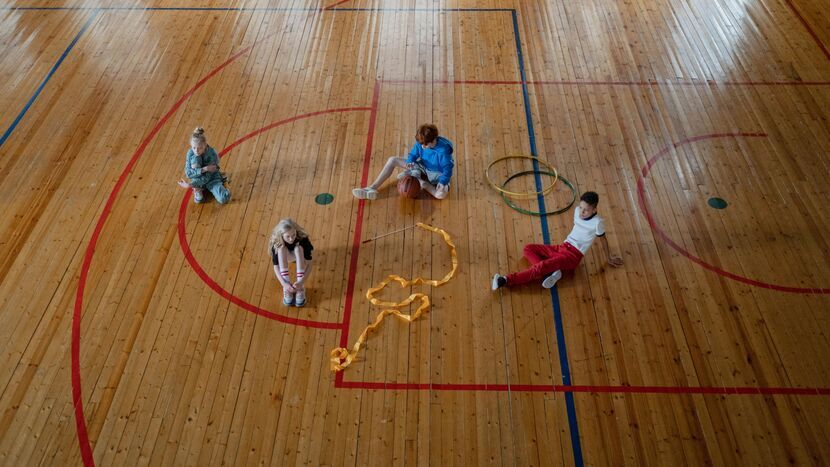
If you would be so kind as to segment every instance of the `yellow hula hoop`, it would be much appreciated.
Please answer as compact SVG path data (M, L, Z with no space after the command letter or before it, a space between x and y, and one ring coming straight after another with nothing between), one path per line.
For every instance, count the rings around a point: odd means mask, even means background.
M554 187L559 179L558 172L555 167L552 166L543 160L536 157L519 155L521 156L507 156L496 159L489 164L485 171L486 178L491 187L502 194L521 199L529 199L541 195L543 196L552 191ZM503 188L498 184L493 181L490 175L490 170L492 166L501 161L510 159L528 159L535 160L540 164L546 167L548 171L556 174L553 178L553 182L547 187L539 191L529 192L515 192L509 191Z

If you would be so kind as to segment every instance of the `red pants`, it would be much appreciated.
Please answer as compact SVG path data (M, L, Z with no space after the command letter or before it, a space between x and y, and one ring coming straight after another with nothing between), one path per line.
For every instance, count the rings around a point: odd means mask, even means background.
M577 268L583 256L579 249L566 242L556 245L530 244L526 245L523 250L524 256L532 265L529 269L507 275L507 285L512 287L540 280L558 270L572 270Z

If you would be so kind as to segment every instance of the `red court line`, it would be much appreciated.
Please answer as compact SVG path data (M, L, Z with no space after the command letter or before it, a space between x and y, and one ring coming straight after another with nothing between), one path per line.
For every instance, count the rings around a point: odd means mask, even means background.
M698 387L664 386L600 385L552 385L530 384L493 384L481 383L463 384L348 381L344 380L344 371L336 372L334 384L336 388L347 389L390 390L468 391L473 392L545 392L600 393L659 394L757 395L788 395L821 396L830 395L830 388L822 387L808 388L786 387ZM359 204L349 272L347 295L340 343L340 347L347 347L355 278L360 245L360 235L363 219L364 200L360 200ZM361 185L365 186L367 179L380 96L381 80L376 82L372 103L369 130L364 161ZM767 137L765 133L722 133L692 137L674 144L650 158L642 172L647 172L659 158L671 149L692 142L721 137ZM402 84L401 80L391 84ZM474 84L489 84L480 82Z
M443 391L520 392L551 392L594 393L662 394L704 394L727 395L790 395L821 396L830 395L830 388L755 387L688 387L666 386L638 386L618 385L614 386L592 385L569 385L507 384L459 384L437 383L395 383L342 381L335 383L335 387L349 389L387 390L420 390Z
M673 149L690 143L719 138L736 138L767 137L765 133L716 133L687 138L662 149L648 160L642 170L637 182L638 201L652 230L669 246L694 263L721 276L756 287L790 293L803 294L830 294L830 288L816 287L798 287L786 286L764 282L730 272L707 262L691 253L676 242L660 228L650 211L645 192L645 179L649 174L652 167Z
M187 91L156 124L138 147L119 177L109 196L102 212L98 220L86 249L80 273L73 313L71 335L71 374L73 406L77 432L82 461L87 466L94 466L94 460L84 414L80 367L80 357L81 321L83 305L83 297L90 267L99 238L117 197L136 163L143 154L149 144L181 105L209 80L252 48L272 35L268 34L260 40L233 55L224 62L212 70Z
M337 2L327 6L323 8L321 8L321 11L331 10L331 9L349 1L351 0L341 0Z
M818 46L821 50L827 59L830 60L830 52L806 20L806 19L795 6L792 0L785 0L785 2L802 24Z
M224 298L243 309L263 317L277 321L298 326L323 329L342 329L342 322L330 322L310 320L287 316L259 307L235 295L218 284L202 267L193 254L187 238L186 227L187 210L190 205L190 190L186 190L180 206L178 220L178 232L179 242L185 257L198 277L213 290ZM300 120L328 114L361 111L372 111L370 107L351 107L347 108L329 109L299 115L272 123L249 133L241 137L219 152L220 157L224 156L237 146L249 139L271 129Z
M361 243L360 239L362 231L363 216L365 205L365 200L359 200L351 255L348 276L341 335L339 347L346 348L348 344L349 328L352 310L352 304L354 296L354 287L357 268L357 262ZM361 186L366 186L369 175L369 168L373 146L374 135L376 124L381 87L381 81L377 79L374 85L370 116L361 177ZM338 371L335 376L335 387L343 381L343 371Z
M712 87L723 86L830 86L830 81L707 81L611 81L551 80L539 80L523 82L519 80L437 80L433 81L415 80L383 80L385 84L399 85L412 84L447 84L470 85L553 85L576 86L630 86L634 87L643 86L661 87L678 86L708 86Z
M84 415L80 369L80 332L83 297L90 266L99 238L117 197L131 171L149 144L170 118L189 97L220 71L267 38L271 34L240 51L212 70L187 91L156 124L137 149L121 174L109 196L88 243L81 269L72 318L71 363L72 392L75 420L82 460L86 466L95 465ZM350 271L350 277L344 314L343 329L341 336L341 346L347 346L354 278L357 258L355 254L359 247L364 201L359 201ZM381 80L375 86L367 147L364 159L363 185L368 180L368 164L376 119ZM587 82L561 81L527 81L530 84L656 86L674 83L636 82L605 82L601 81ZM788 86L813 85L824 86L829 82L722 82L726 85ZM800 13L790 1L786 1L829 60L830 53ZM335 387L348 387L352 385L369 385L378 384L387 389L390 385L386 383L343 382L343 372L339 372L335 379ZM445 84L523 84L523 81L446 81ZM423 81L399 81L389 80L389 84L427 83ZM757 388L760 394L767 390L798 390L783 388ZM684 85L713 85L709 82L688 82ZM491 385L468 385L474 389L480 387L490 390ZM324 8L329 9L348 1L343 0ZM427 385L428 388L441 388L441 385ZM677 388L691 391L704 388ZM570 386L567 388L588 388L588 386ZM710 388L714 390L726 390L730 388ZM505 390L523 386L508 386ZM819 394L827 394L820 387ZM548 386L537 386L543 390ZM626 388L622 386L606 388ZM731 388L737 391L741 388Z

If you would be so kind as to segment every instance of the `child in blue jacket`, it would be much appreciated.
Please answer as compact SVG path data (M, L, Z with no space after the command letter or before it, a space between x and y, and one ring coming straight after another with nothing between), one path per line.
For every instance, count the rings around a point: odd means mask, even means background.
M230 192L224 185L225 178L219 169L219 158L215 150L207 144L203 128L197 127L191 135L190 148L186 156L185 167L185 175L190 179L190 183L182 179L177 183L184 188L192 188L194 203L201 203L204 198L204 189L209 190L219 204L227 204L230 199Z
M398 178L408 174L420 179L421 188L437 199L445 199L449 192L449 185L453 172L454 164L452 143L446 138L439 136L437 127L433 124L423 124L418 129L416 135L416 141L407 158L399 157L390 157L382 170L373 183L366 187L353 189L353 195L359 199L376 200L378 189L384 181L390 177L396 168L405 169Z

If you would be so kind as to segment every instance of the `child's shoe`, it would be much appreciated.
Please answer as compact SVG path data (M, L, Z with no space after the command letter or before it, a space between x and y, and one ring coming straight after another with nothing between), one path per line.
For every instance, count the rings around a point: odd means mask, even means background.
M491 284L491 290L494 291L501 287L506 286L506 277L500 275L500 274L496 273L493 277Z
M194 187L192 190L193 190L193 199L196 204L200 203L203 201L204 197L203 189Z
M295 301L295 294L287 290L284 290L283 301L284 305L288 306L292 306L293 305Z
M550 275L542 281L542 286L547 289L552 288L562 276L561 270L557 270Z
M298 307L302 307L305 305L306 301L306 294L305 289L301 289L297 291L296 295L295 306Z
M356 188L352 190L353 196L358 199L362 199L375 200L378 193L376 189L369 187L362 188Z

